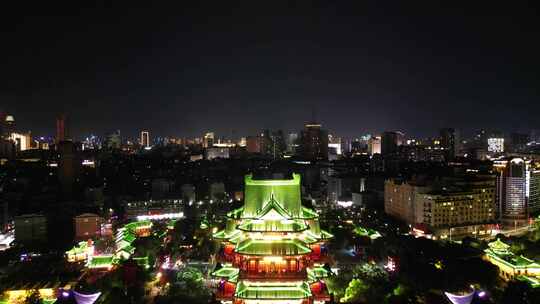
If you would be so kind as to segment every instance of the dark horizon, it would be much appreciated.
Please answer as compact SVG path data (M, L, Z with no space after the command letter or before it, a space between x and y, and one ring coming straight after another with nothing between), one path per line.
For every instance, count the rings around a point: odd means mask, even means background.
M476 3L463 7L448 7L431 3L341 3L337 4L254 4L233 6L228 3L186 4L182 7L165 7L151 3L150 7L128 8L118 4L72 7L15 7L7 10L2 19L4 36L1 57L3 70L0 89L0 110L14 115L19 129L30 130L36 135L54 135L55 118L63 112L69 116L72 133L78 138L92 133L100 135L119 129L129 137L135 137L140 130L148 128L153 136L199 136L207 130L229 138L233 133L237 137L255 134L264 129L300 130L315 110L317 119L331 133L346 137L356 137L368 133L376 134L386 130L401 130L416 137L437 136L439 128L454 127L469 135L477 129L498 130L505 132L540 129L539 76L539 29L536 2L489 7ZM43 17L62 13L69 17Z

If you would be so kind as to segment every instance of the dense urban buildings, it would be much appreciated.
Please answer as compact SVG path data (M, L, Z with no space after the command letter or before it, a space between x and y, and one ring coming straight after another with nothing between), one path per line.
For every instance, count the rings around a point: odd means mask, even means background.
M69 7L51 1L39 6L13 0L3 4L0 88L0 304L443 304L540 304L540 137L538 89L540 19L534 2L443 4L436 2L312 1L308 3L283 1L213 2L160 2L98 4L74 2Z

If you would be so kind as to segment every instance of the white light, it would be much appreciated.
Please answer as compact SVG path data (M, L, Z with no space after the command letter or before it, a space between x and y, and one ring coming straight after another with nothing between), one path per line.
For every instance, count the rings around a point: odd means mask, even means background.
M337 204L338 205L344 208L347 208L352 206L353 205L353 201L338 201Z
M137 216L137 220L139 221L148 220L157 220L170 219L174 219L183 218L184 216L183 212L178 212L180 213L169 213L154 215L141 215Z

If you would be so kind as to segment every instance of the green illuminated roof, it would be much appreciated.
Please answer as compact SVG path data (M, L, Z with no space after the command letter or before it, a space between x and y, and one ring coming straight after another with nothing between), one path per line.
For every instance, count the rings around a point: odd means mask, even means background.
M225 266L217 270L212 273L212 276L219 277L227 278L227 281L232 282L236 282L238 278L239 273L239 269L229 266Z
M75 255L83 253L86 253L88 249L88 245L87 242L83 241L81 242L79 242L78 245L73 247L73 248L66 252L67 255Z
M128 243L132 243L136 238L137 237L132 234L128 233L124 233L124 234L118 236L116 240L116 242L119 242L124 241Z
M308 284L304 282L295 282L289 283L281 282L271 283L249 282L241 281L237 287L235 297L243 299L269 299L273 300L278 299L288 300L309 298L312 294Z
M273 180L253 180L251 175L245 176L245 203L242 218L257 218L265 208L268 203L277 204L281 210L284 210L288 216L295 218L300 218L302 212L300 186L300 174L293 174L293 179ZM273 207L277 210L279 208Z
M540 280L536 278L528 276L527 276L522 275L517 277L518 280L528 283L531 287L535 288L539 288L540 286Z
M307 270L308 278L310 282L314 282L322 278L328 277L331 274L325 268L321 267L314 267L312 268L307 268Z
M511 246L503 242L498 238L497 240L488 244L489 248L494 252L498 254L507 254L510 247Z
M114 261L114 256L110 255L105 255L101 256L93 256L88 262L87 267L92 268L106 268L112 265Z
M133 260L134 262L135 260L136 264L142 267L148 268L150 267L148 257L146 256L144 257L134 257Z
M249 239L239 243L236 248L235 251L241 254L252 255L270 255L274 256L295 255L300 255L309 254L312 250L299 240L281 240L277 241L269 240L255 240Z
M244 223L238 226L238 229L246 231L257 232L297 232L305 230L309 227L301 220L249 220Z

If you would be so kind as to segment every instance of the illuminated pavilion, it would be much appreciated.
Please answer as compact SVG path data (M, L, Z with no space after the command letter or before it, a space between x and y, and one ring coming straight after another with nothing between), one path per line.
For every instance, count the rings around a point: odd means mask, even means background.
M300 175L294 173L292 179L270 180L255 180L250 174L245 177L245 205L227 214L227 223L225 229L214 234L214 238L224 242L219 257L223 266L213 272L214 276L221 279L218 288L217 298L223 301L231 301L235 304L272 304L281 303L302 304L321 303L330 300L323 278L330 274L325 266L328 260L326 241L333 236L320 228L317 212L301 205Z

